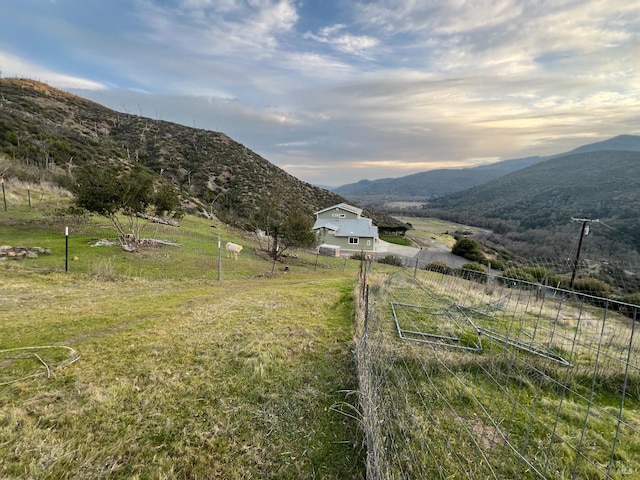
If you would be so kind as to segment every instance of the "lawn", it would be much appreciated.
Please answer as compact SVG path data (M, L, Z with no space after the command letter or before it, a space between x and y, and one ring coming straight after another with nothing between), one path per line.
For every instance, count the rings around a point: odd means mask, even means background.
M351 280L341 275L319 279L313 275L216 283L128 279L105 283L61 274L19 274L2 271L3 286L0 371L0 477L13 478L361 478L361 455L356 422L340 411L351 412L355 388L351 349ZM71 347L81 358L65 367L70 353L65 349L19 350L9 349L45 346Z
M412 225L412 229L406 232L406 236L416 240L418 244L428 245L435 241L443 244L450 248L455 244L454 233L466 231L476 232L480 229L433 218L402 216L397 216L398 220Z
M249 237L202 219L185 218L176 237L181 246L150 249L127 255L115 247L91 247L95 230L75 226L70 246L76 258L65 272L59 220L33 211L21 223L15 210L1 218L3 244L48 243L55 247L50 257L0 263L2 321L0 329L0 478L120 479L165 478L296 478L356 479L364 477L364 452L354 411L357 401L355 368L353 358L352 294L356 267L341 259L319 258L302 251L275 266L258 254L258 245ZM218 236L246 245L238 261L221 257L222 274L218 280L216 249Z

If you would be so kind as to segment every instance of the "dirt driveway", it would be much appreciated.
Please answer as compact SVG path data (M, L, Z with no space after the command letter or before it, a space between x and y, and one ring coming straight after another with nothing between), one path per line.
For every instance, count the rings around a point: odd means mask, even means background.
M423 268L429 263L436 261L441 261L452 267L457 268L470 261L456 255L452 254L447 246L437 241L433 241L426 246L420 248L396 245L380 240L378 247L377 257L382 258L388 255L396 255L402 258L405 265L410 266L415 266L416 259L418 262L418 267Z

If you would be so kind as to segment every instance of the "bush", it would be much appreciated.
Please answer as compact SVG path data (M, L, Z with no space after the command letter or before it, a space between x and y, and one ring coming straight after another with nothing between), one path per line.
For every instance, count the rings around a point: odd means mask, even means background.
M380 263L389 265L398 266L400 267L404 265L401 258L395 255L388 255L386 256L377 260Z
M627 303L640 306L640 292L637 292L632 294L626 295L623 299L624 302Z
M461 269L466 270L468 270L478 272L486 273L487 269L484 265L477 263L466 263L461 266Z
M483 279L486 275L487 270L485 266L481 264L477 263L466 263L461 266L460 271L462 277L471 280L479 280Z
M561 283L561 278L542 267L520 267L522 268L513 267L503 270L502 276L511 279L532 283L544 283L548 285L556 287Z
M359 261L365 260L367 259L367 255L362 252L357 252L352 255L351 256L350 258L354 260L361 260Z
M573 287L575 291L595 296L607 298L611 295L613 289L609 284L601 280L591 277L584 277L582 278L575 279Z
M624 315L635 320L640 320L640 291L632 294L627 295L621 300L624 302L635 306L620 305L620 312Z
M444 262L440 261L434 261L429 263L425 266L425 270L437 272L442 273L447 275L451 275L454 271L454 269Z
M492 269L497 270L503 271L505 269L505 265L503 261L499 259L491 259L487 262L490 263Z
M479 263L486 264L487 260L480 243L471 239L462 237L458 239L452 248L451 253L462 257L468 260Z

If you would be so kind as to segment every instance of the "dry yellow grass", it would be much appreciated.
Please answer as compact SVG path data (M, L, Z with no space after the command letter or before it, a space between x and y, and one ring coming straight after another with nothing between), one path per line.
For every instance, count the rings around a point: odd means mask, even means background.
M350 291L353 280L344 272L304 273L274 278L255 278L224 282L126 279L110 282L92 281L87 276L56 274L44 275L6 270L1 272L3 287L0 349L44 345L71 345L82 358L64 369L54 357L41 354L52 370L48 379L42 363L32 356L29 365L17 365L11 354L0 354L3 365L0 381L12 381L14 376L40 371L41 375L0 387L0 478L362 478L362 468L356 421L336 411L335 405L355 400L347 393L355 389L351 349Z

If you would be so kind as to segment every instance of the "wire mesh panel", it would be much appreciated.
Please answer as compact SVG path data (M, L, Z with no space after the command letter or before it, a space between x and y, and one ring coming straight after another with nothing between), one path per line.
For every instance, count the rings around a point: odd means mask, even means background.
M369 478L543 478L548 479L627 478L640 474L640 373L639 342L636 327L639 306L500 276L459 271L455 274L400 270L395 273L371 273L367 278L366 329L362 329L358 351L364 423L369 443Z

